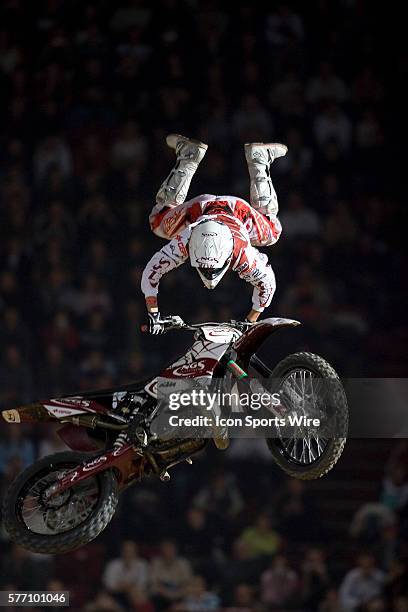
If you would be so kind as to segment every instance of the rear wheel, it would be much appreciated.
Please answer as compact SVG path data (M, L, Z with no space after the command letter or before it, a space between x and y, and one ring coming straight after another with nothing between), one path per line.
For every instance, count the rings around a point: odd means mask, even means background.
M303 424L278 429L276 437L267 439L267 445L276 463L290 476L304 480L317 479L331 470L339 459L344 449L348 427L348 409L346 396L338 375L332 367L321 357L312 353L301 352L287 356L277 365L271 374L271 378L278 383L278 391L286 410L285 416L291 416L318 418L323 426L315 427Z
M35 463L19 475L10 486L6 494L3 505L3 516L5 527L13 541L34 552L45 553L64 553L86 544L98 536L110 522L115 513L118 501L117 481L112 472L108 470L90 477L58 495L47 499L46 491L62 475L89 458L87 454L72 452L63 452L46 457Z

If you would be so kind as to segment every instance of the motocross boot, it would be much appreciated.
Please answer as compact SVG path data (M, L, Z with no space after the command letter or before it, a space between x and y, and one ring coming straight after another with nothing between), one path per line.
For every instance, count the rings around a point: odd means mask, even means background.
M156 203L161 206L173 207L183 203L186 198L191 181L208 148L207 144L176 134L171 134L166 137L166 142L169 147L175 150L177 157L177 162L166 179L162 184L156 196Z
M278 143L265 144L263 143L249 143L245 145L245 152L250 178L250 201L252 206L257 210L269 218L277 217L278 209L278 202L277 197L270 175L270 164L276 159L286 155L288 149L285 145Z

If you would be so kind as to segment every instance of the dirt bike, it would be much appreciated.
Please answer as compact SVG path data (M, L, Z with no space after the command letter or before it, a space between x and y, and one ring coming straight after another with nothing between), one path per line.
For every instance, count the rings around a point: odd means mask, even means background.
M34 552L47 553L63 553L84 545L98 536L107 526L115 514L119 493L146 476L157 475L163 482L170 479L169 469L181 462L193 463L191 457L205 448L210 438L202 436L178 437L176 429L170 437L163 438L150 433L159 414L158 383L164 380L172 384L178 381L195 382L203 377L228 387L260 381L270 394L277 389L283 398L278 410L305 412L311 406L323 413L329 405L336 416L336 435L324 437L299 425L290 436L278 427L276 435L265 439L275 463L291 477L307 480L322 477L336 464L344 448L348 424L348 410L346 397L336 372L324 359L312 353L302 352L289 355L271 370L255 353L269 335L279 329L298 326L299 322L291 319L271 318L249 325L238 322L187 324L175 316L165 318L165 330L190 330L194 332L194 342L185 354L170 365L157 377L117 388L51 399L1 412L6 423L26 423L56 421L63 425L58 431L59 436L72 451L62 452L45 457L23 471L8 488L3 505L3 517L5 528L13 541ZM316 390L322 381L335 381L335 386L323 401ZM218 433L218 441L226 441L226 430ZM269 387L265 380L274 381L274 387Z

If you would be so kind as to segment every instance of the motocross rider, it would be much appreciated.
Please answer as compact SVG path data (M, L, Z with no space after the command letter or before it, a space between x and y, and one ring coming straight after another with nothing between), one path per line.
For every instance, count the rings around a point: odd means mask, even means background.
M158 306L158 288L161 277L182 264L189 258L192 266L196 269L206 288L214 289L229 268L238 273L239 277L253 285L252 307L246 321L255 322L266 307L270 304L276 288L275 276L266 256L254 247L274 245L279 238L282 228L277 216L278 210L277 196L270 177L270 163L287 154L287 147L282 144L249 143L245 145L245 154L250 177L250 195L251 205L244 200L233 196L200 195L190 200L185 201L192 178L208 148L207 144L173 133L166 138L167 145L175 151L177 158L176 163L156 195L156 201L149 218L151 229L157 236L171 240L166 245L154 254L143 271L141 287L145 297L149 320L149 332L155 334L163 333L164 329Z

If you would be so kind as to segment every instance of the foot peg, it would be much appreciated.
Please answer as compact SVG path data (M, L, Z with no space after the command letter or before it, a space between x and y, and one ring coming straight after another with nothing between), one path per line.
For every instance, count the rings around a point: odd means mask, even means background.
M213 438L214 443L218 450L226 450L229 446L230 442L227 436L217 436Z

